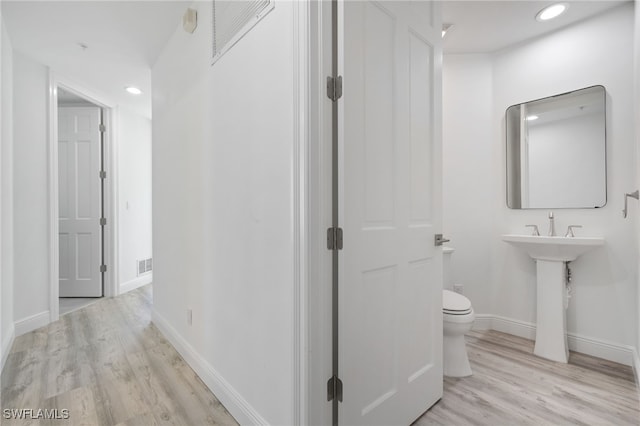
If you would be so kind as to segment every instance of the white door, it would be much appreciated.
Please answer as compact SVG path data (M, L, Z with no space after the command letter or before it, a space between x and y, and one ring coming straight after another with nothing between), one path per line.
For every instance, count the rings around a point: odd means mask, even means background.
M100 171L101 162L100 107L59 107L58 112L58 164L59 188L59 297L102 297L102 274L100 269L102 262L102 235L100 223L102 201Z
M408 425L442 397L442 249L434 246L434 234L441 231L441 20L438 2L404 2L344 1L343 6L344 49L342 55L343 97L341 187L342 222L344 231L344 246L339 255L339 376L343 385L343 401L339 406L339 423L343 425Z

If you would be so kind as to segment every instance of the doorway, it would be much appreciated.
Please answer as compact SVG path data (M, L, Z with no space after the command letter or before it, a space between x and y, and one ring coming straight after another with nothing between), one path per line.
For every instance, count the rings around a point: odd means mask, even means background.
M104 131L103 112L101 107L58 86L58 166L59 278L60 313L63 314L80 308L103 296L103 236L104 232L103 209L103 136Z
M73 86L59 81L52 76L50 84L50 139L49 144L50 178L50 297L51 321L56 321L60 315L79 309L98 300L102 297L115 295L113 285L115 275L109 266L116 257L113 253L115 228L112 199L115 199L112 169L111 128L112 108Z
M440 89L442 48L440 6L438 2L361 1L357 2L332 2L332 33L333 71L327 82L328 102L332 103L333 192L332 225L328 233L328 248L333 251L332 321L333 373L327 384L328 400L332 402L332 424L369 425L410 424L442 397L442 253L438 236L442 228Z

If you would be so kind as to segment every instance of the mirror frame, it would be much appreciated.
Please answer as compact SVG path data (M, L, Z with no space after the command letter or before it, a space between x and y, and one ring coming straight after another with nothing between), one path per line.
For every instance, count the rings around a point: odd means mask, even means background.
M512 210L528 210L551 209L594 209L603 208L608 203L608 178L607 155L607 92L604 85L594 85L585 87L562 93L533 100L519 103L509 106L505 111L505 137L505 199L507 207ZM532 207L512 206L514 197L510 192L510 188L514 181L519 182L522 176L518 171L518 177L510 179L510 175L514 173L514 166L510 165L509 130L509 110L514 107L518 107L524 105L575 93L585 89L602 88L604 115L603 119L604 123L603 134L604 190L604 200L602 205L594 206L541 206ZM519 190L520 200L521 205L521 194Z

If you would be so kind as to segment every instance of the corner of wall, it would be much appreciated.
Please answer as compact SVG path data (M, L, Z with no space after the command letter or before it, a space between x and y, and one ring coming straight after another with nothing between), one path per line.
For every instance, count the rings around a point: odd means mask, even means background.
M2 123L0 137L1 166L0 205L0 226L2 235L0 261L2 265L0 276L0 291L1 295L0 316L0 370L4 365L9 354L15 335L13 306L14 300L14 287L13 266L14 262L13 249L13 113L13 49L8 32L0 13L0 54L1 58L0 87L1 96L0 101L0 119Z
M635 116L637 117L640 112L640 19L640 0L635 0L634 4L635 10L634 33L634 80L635 102L634 101ZM635 361L636 384L640 384L640 359L638 355L640 351L640 274L637 270L636 283L637 281L636 290L637 294L636 301L637 305L636 314L637 331ZM635 126L636 165L640 165L640 120L635 119ZM636 241L640 247L640 226L637 226L636 233ZM640 187L640 174L636 174L636 181ZM640 255L637 260L640 268Z
M152 283L153 279L153 274L148 274L132 279L120 284L118 294L120 295L125 293L136 289L145 285Z
M632 365L634 374L634 376L636 387L640 387L640 358L639 353L637 348L633 348L633 361Z
M153 308L152 311L152 320L159 330L175 348L199 377L214 394L233 417L237 420L239 424L264 425L269 424L248 401L205 360L192 345L187 342L170 324L167 320Z
M15 329L15 335L20 336L42 327L47 326L51 321L51 315L50 311L45 311L38 313L16 321L14 325Z
M2 340L1 344L0 374L3 369L15 339L15 329L13 324L11 324L7 333Z

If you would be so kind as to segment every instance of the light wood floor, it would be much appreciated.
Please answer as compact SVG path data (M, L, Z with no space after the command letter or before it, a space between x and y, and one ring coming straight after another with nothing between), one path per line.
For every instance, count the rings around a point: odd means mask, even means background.
M415 426L438 425L576 425L605 426L640 425L640 395L635 383L632 368L585 355L571 352L569 364L562 364L540 358L533 355L533 341L494 331L473 331L466 337L468 353L473 373L469 378L445 378L443 398L424 415L414 423Z
M61 297L59 300L59 315L64 315L70 312L76 311L101 300L101 298L72 298Z
M103 299L89 306L63 316L58 322L16 338L1 377L0 408L70 409L69 421L17 421L4 419L0 409L0 425L141 425L236 425L235 421L150 321L151 287L147 286L113 299ZM445 378L443 399L416 421L415 426L436 425L482 425L499 426L532 425L640 425L640 401L631 368L572 352L569 364L559 364L532 356L534 342L494 331L471 333L467 338L467 347L474 375L463 379Z
M89 306L63 316L59 321L17 338L2 373L0 405L1 409L69 409L69 420L33 421L5 420L0 409L0 424L5 425L132 425L148 426L157 425L237 425L235 421L215 397L150 321L151 286L146 286L113 299L103 299Z

